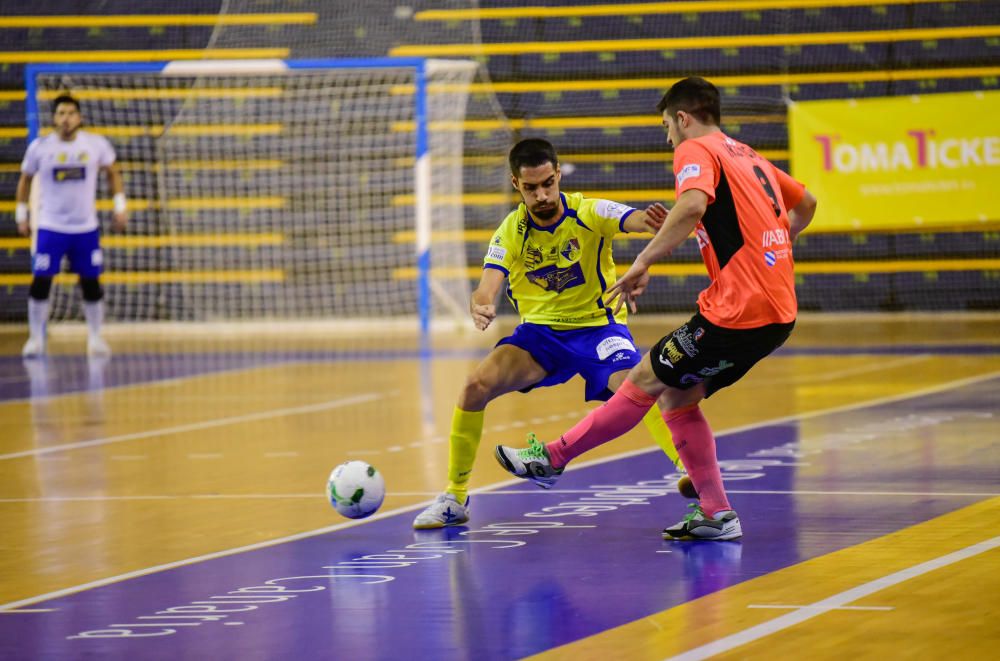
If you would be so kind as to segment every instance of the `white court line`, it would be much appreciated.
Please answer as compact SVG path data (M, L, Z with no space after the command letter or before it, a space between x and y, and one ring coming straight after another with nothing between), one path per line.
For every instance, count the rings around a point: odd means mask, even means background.
M752 609L777 609L788 610L811 609L836 610L871 611L888 611L895 610L895 607L881 606L843 606L830 608L812 605L793 605L771 604L751 604L746 607Z
M307 414L381 399L385 395L374 392L337 399L310 405L273 410L170 427L52 446L0 455L0 461L31 456L38 456L58 452L74 450L166 435L198 431L223 426L267 419L276 417Z
M427 502L416 504L378 513L363 520L352 521L263 542L256 543L150 567L94 581L0 605L2 611L49 600L179 567L317 536L341 529L424 508ZM789 416L751 424L719 432L720 436L797 420L807 419L827 414L871 407L963 387L992 379L1000 375L1000 371L992 373L958 380L910 393L893 396L802 414ZM661 452L658 447L626 452L613 456L576 464L581 467L601 464L646 453ZM483 495L511 485L524 484L521 478L511 478L491 485L471 490L469 495ZM536 493L544 492L540 488Z
M672 657L668 661L696 661L729 651L796 625L832 610L838 609L860 599L888 588L939 569L991 550L1000 546L1000 535L954 552L865 583L771 620Z
M84 502L147 500L222 499L248 500L261 499L307 499L324 498L324 493L320 490L312 493L255 494L197 494L116 496L112 495L31 497L17 498L0 498L0 504L9 503ZM971 497L984 498L999 497L1000 493L944 492L864 492L818 491L726 490L730 494L757 495L811 495L877 497L945 497ZM601 490L564 489L542 490L537 491L499 491L475 492L475 496L554 496L578 494L591 495ZM441 492L394 492L387 493L389 497L416 497L433 498ZM622 495L629 495L623 491Z

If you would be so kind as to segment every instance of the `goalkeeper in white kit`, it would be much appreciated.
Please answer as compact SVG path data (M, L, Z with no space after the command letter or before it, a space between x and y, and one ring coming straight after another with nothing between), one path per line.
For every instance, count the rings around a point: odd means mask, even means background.
M103 136L81 130L82 120L79 102L70 95L61 95L52 102L53 132L31 141L21 165L21 175L17 186L15 217L20 235L30 236L32 222L38 231L32 255L32 281L29 292L28 311L30 335L22 351L23 357L34 358L46 353L46 326L50 309L49 297L54 277L59 273L63 257L68 256L71 270L78 274L88 332L87 353L91 356L107 356L111 351L100 335L103 318L103 292L99 279L103 263L99 240L99 226L96 210L96 198L99 172L106 174L113 197L112 229L121 231L127 223L126 201L122 177L115 163L116 157L113 147ZM29 220L29 193L32 181L40 188L37 207Z

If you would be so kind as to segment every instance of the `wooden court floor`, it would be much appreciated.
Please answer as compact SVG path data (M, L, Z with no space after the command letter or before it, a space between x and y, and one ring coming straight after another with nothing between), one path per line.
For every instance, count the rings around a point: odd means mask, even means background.
M17 356L24 335L16 328L0 334L0 658L135 658L135 648L84 648L44 622L61 608L47 605L218 558L248 586L254 581L228 553L323 531L334 541L348 538L356 555L392 548L378 535L408 534L413 515L444 486L450 414L465 374L511 324L487 332L447 333L424 347L408 332L345 334L310 328L301 333L109 329L114 358L98 363L82 358L83 335L70 325L54 328L50 357L31 364ZM771 515L753 521L787 562L780 568L748 564L762 538L746 535L737 553L743 557L739 575L712 583L726 557L688 558L683 578L691 591L674 605L623 621L597 609L610 588L598 580L587 590L576 584L550 601L568 601L567 618L587 617L545 643L533 643L522 617L547 613L546 598L532 598L507 620L514 643L485 654L470 639L455 634L456 601L428 605L450 646L411 647L405 658L688 658L923 658L990 658L1000 644L1000 377L1000 315L803 316L786 348L759 364L743 381L704 402L742 507ZM562 386L506 396L490 404L473 481L475 526L504 521L504 505L545 496L514 487L490 456L494 443L519 443L527 430L554 439L594 405L582 402L582 383L576 380ZM376 464L387 480L386 518L345 528L322 494L329 469L354 457ZM222 648L183 647L185 658L335 658L319 632L312 646L258 633L250 657L241 638ZM637 457L660 461L641 427L587 455L594 468L628 476ZM670 496L606 533L660 545L658 530L683 515L683 502ZM372 636L353 628L361 658L400 658L408 640ZM682 318L635 318L631 327L645 349ZM771 482L738 481L756 471L788 471L795 477ZM387 603L429 598L426 584L417 592L386 593ZM148 658L178 657L164 640L150 645ZM378 618L385 602L351 606L365 618ZM138 610L156 611L165 604L139 596ZM610 560L583 556L577 573ZM557 563L565 551L555 544L545 562ZM461 565L451 565L450 581L462 584ZM635 559L612 555L622 572ZM492 623L484 606L480 626Z

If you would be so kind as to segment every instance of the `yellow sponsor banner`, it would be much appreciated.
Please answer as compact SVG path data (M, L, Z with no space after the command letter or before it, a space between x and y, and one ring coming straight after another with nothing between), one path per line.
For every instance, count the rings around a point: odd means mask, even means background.
M793 175L820 199L814 224L817 230L885 230L944 229L980 224L986 227L1000 218L1000 92L971 92L856 100L821 101L793 103L789 115L790 151Z

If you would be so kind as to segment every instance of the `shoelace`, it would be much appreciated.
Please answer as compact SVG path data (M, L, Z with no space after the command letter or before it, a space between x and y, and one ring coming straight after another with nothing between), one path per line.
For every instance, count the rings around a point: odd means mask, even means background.
M529 460L542 460L547 461L548 459L544 444L538 441L534 433L528 433L528 448L519 451L519 456L522 461Z
M688 507L692 510L688 514L684 516L684 522L690 522L695 518L699 516L705 519L704 513L701 508L699 503L688 503Z

